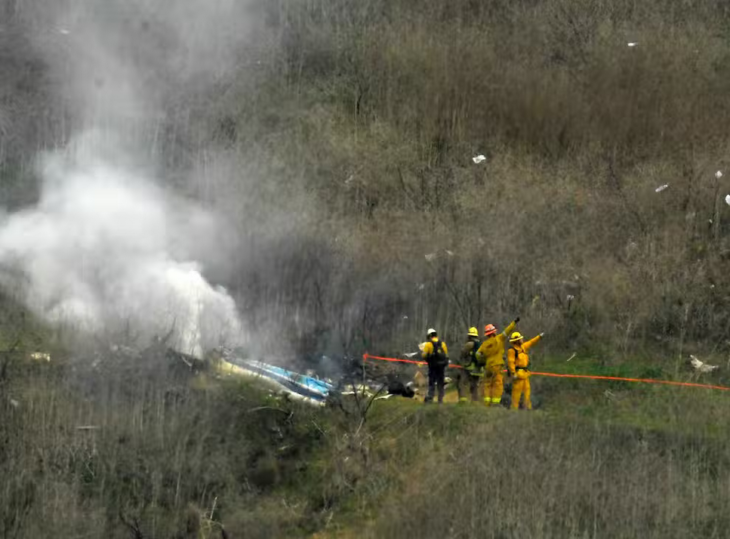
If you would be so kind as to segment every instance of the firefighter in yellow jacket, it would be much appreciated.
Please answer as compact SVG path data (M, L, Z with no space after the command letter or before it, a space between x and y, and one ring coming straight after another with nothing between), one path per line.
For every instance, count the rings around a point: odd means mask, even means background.
M438 403L442 405L445 391L445 372L449 362L447 344L440 340L435 329L429 329L427 333L428 340L425 344L422 353L422 359L427 362L428 370L428 392L425 398L425 403L429 403L433 401L435 390L438 389Z
M518 316L514 321L509 324L502 333L498 333L497 329L494 325L490 324L485 327L485 339L478 350L476 355L479 362L486 365L485 390L484 403L492 406L500 404L504 386L504 381L502 372L504 367L504 361L505 343L507 336L515 327L519 320Z
M479 398L480 387L484 377L484 366L477 361L476 354L481 344L477 327L473 327L468 330L468 339L462 349L459 363L461 368L457 370L455 375L460 403L468 402L468 396L470 395L472 401L476 402Z
M511 405L512 409L518 409L521 397L524 395L525 409L532 410L529 362L528 350L533 346L543 337L543 333L526 342L524 340L522 335L518 332L514 332L511 336L510 341L511 346L507 353L509 372L514 379L512 387L512 400Z

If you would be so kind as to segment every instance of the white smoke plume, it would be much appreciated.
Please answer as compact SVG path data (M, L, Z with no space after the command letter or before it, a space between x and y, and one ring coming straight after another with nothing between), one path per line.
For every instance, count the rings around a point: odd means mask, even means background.
M223 344L240 344L244 337L233 300L223 289L213 287L204 280L198 263L183 258L196 247L190 243L208 228L194 225L207 220L201 210L161 190L140 175L95 159L80 146L45 158L43 167L44 181L41 198L37 206L6 217L0 226L0 266L5 269L0 275L0 283L9 289L20 290L24 301L39 317L54 325L72 326L84 333L103 334L127 330L137 339L145 340L172 332L171 345L180 351L200 357L206 348Z
M159 156L145 152L139 133L152 133L166 114L165 101L179 98L188 83L198 93L233 65L246 31L244 3L233 0L109 0L97 3L53 1L31 15L48 19L46 27L54 30L52 41L43 30L35 39L57 77L59 94L68 104L79 132L70 136L67 147L39 156L42 191L36 206L4 217L0 223L0 285L20 295L27 307L50 324L73 328L86 335L125 335L139 341L170 334L170 344L180 351L200 357L210 346L243 344L245 338L233 299L224 289L210 285L202 276L199 243L212 242L216 236L215 220L196 205L159 186L152 173L137 166Z

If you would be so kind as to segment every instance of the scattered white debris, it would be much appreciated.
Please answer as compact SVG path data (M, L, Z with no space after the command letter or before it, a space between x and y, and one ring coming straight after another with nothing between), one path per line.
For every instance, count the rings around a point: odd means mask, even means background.
M718 179L720 179L723 175L722 171L718 170L715 174L715 177Z
M349 186L352 182L354 178L354 175L351 174L345 181L344 183Z
M405 320L407 320L409 317L406 315L404 315L403 318Z
M60 34L65 35L69 35L70 33L70 31L64 28L59 28L58 31Z
M17 400L13 399L10 399L9 402L12 407L17 409L20 405L20 404Z
M567 362L571 361L572 359L576 357L577 353L573 353L566 361Z
M29 355L30 359L40 361L50 362L51 358L50 354L41 352L34 352Z
M712 283L710 286L710 289L714 289L715 287L714 283L713 285Z
M730 194L727 194L725 198L725 202L729 205L730 205Z
M663 191L669 187L669 185L667 184L663 184L655 189L655 192L659 193Z
M430 253L423 256L425 257L426 261L431 262L436 259L437 255L436 253Z
M715 366L704 363L694 356L690 355L691 364L693 368L701 373L709 373L719 368L719 366Z
M626 45L628 45L628 47L634 47L638 45L638 42L630 42Z
M478 164L486 160L486 158L484 155L480 154L472 158L473 162L476 164Z
M418 352L413 352L411 353L405 353L403 354L405 358L411 359L415 357L420 355L420 353Z
M451 257L453 257L455 253L454 252L449 250L445 250L446 254Z
M574 300L575 298L575 296L573 295L568 295L567 297L567 301L570 302Z
M425 284L421 283L417 286L417 290L420 291L424 290L425 288Z
M81 425L83 426L78 426L77 425L76 430L82 431L86 431L97 430L101 428L99 426L89 425Z

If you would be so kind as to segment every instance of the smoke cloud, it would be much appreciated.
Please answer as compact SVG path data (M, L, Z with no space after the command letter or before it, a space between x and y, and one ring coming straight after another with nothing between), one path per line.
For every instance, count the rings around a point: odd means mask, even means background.
M0 228L0 262L5 270L0 276L0 282L9 289L19 289L25 302L38 316L52 324L71 326L85 333L103 334L125 332L134 338L146 340L172 332L171 345L183 352L200 356L205 349L222 344L241 344L243 334L234 303L225 290L211 286L202 278L200 264L184 257L196 247L189 242L208 228L197 224L207 222L205 212L159 188L140 174L97 159L80 144L61 154L48 155L43 161L44 188L37 206L6 217Z
M38 157L42 188L38 205L4 217L0 225L0 285L18 293L28 307L48 323L73 327L83 334L127 336L141 341L170 333L170 345L183 352L198 356L211 346L243 344L245 337L233 299L223 288L213 286L203 278L204 260L195 260L201 243L212 243L221 232L212 214L166 189L155 178L155 155L145 149L166 113L166 104L186 91L199 93L232 67L247 34L245 3L234 0L112 0L95 3L47 3L51 40L45 30L34 41L47 58L77 127L64 147Z

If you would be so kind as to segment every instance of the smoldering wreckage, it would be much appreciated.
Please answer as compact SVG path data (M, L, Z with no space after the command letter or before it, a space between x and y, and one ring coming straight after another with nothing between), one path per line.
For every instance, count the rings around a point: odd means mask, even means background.
M323 406L332 398L338 396L345 397L359 395L379 400L387 399L396 395L408 398L423 396L426 383L424 374L419 368L412 380L404 382L402 373L369 365L366 369L361 360L345 357L342 362L345 367L329 377L321 376L312 369L306 370L304 374L259 360L247 358L241 350L222 347L212 349L200 357L179 351L165 344L164 339L156 339L149 347L139 348L123 345L112 345L96 351L90 356L79 358L92 371L106 371L109 366L162 357L167 363L164 368L191 376L207 373L219 378L237 378L250 380L267 387L272 395L301 402L315 406ZM23 355L28 362L46 363L57 362L49 352L36 351Z
M427 369L422 365L384 364L346 356L341 358L336 372L326 368L319 372L309 368L302 373L249 357L242 349L219 347L210 350L201 357L182 352L168 345L165 338L157 338L147 348L136 348L124 345L112 345L95 351L91 357L79 358L86 368L103 375L112 366L128 365L132 369L135 365L156 363L156 367L188 378L206 375L221 379L240 379L250 381L268 389L272 397L300 402L319 408L346 398L364 398L372 400L383 400L399 397L423 401L427 396ZM709 374L720 368L716 365L709 365L690 354L687 367L696 375ZM55 363L56 359L46 350L23 354L25 359L33 363ZM499 404L506 408L512 407L512 380L507 380ZM446 376L446 389L458 387L458 377ZM420 353L404 354L402 361L413 364ZM541 398L532 396L532 409L541 408ZM333 364L329 357L322 356L320 364ZM19 407L20 403L11 399L13 407Z
M91 357L83 358L88 370L104 372L111 365L116 365L154 358L164 358L163 368L193 377L206 373L220 379L237 378L249 380L268 388L272 396L299 401L314 406L325 406L332 398L362 396L376 400L383 400L398 396L409 398L416 398L425 396L426 378L421 368L416 370L412 380L399 369L368 364L364 365L361 359L344 357L342 362L343 368L327 376L323 376L311 369L306 370L303 374L280 366L247 357L242 350L222 347L211 349L201 357L179 351L167 345L163 339L156 339L149 347L139 348L123 345L111 345L93 353ZM57 361L48 352L36 351L25 355L26 361L48 363ZM454 383L448 377L447 383Z

